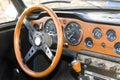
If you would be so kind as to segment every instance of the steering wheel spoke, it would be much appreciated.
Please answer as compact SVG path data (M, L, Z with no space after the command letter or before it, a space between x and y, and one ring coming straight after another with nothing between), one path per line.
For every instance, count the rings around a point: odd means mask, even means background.
M54 56L51 51L47 44L45 42L42 46L42 49L48 58L52 61L54 57Z
M25 17L23 21L23 22L26 27L31 34L35 34L34 33L36 30L35 29L31 24Z
M27 63L36 52L36 49L32 46L28 52L25 56L23 60L24 63Z

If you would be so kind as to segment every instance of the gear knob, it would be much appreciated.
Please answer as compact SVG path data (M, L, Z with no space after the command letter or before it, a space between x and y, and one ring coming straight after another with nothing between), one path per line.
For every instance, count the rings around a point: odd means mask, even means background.
M72 66L72 67L74 71L79 73L80 71L81 73L81 65L79 61L78 60L74 60L71 62Z

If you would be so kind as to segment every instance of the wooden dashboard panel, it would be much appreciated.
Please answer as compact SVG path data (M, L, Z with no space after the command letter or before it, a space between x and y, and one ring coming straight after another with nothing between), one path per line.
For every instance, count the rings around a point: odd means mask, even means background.
M64 29L67 25L67 24L71 22L75 22L79 24L81 26L83 33L83 37L81 42L79 42L81 43L75 46L68 45L68 47L64 47L67 49L76 51L85 50L99 53L113 56L120 57L120 55L115 52L114 45L118 42L120 42L120 35L119 37L120 33L120 26L114 25L103 24L93 23L85 22L81 20L74 19L68 18L59 18L62 26L63 28L63 32L64 34ZM106 36L106 32L111 29L114 30L116 33L116 38L115 40L111 42L107 40ZM95 39L93 35L93 29L94 29L96 28L100 28L102 32L102 37L99 39ZM88 37L92 38L94 44L92 48L88 48L85 46L85 42L83 41ZM31 22L33 25L36 24L40 25L38 24L43 23L43 28L45 23L48 19L50 19L49 17L45 17L43 18L42 18L38 20L31 21ZM100 46L103 44L106 46L104 47ZM64 39L64 43L66 43L65 37Z

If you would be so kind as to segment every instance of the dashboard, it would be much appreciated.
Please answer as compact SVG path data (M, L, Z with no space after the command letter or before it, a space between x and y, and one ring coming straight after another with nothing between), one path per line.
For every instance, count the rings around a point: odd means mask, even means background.
M119 57L120 57L120 35L119 37L120 32L119 29L120 31L120 26L116 25L103 24L95 23L91 23L76 19L68 18L59 18L60 21L62 26L61 27L63 28L64 42L65 47L64 48L75 51L85 50L89 51L96 52L103 54ZM43 26L43 31L52 35L56 35L57 33L54 23L50 17L44 17L38 20L33 21L33 25L40 25L38 24L42 23L44 27Z
M80 13L74 12L56 12L59 18L63 32L64 40L63 50L65 50L69 51L67 53L72 53L72 54L77 53L78 53L78 55L77 57L81 63L88 66L89 64L89 67L85 69L84 72L84 76L87 76L91 79L85 79L88 80L117 80L120 72L120 64L119 66L120 60L120 35L119 37L120 31L120 25L119 20L120 22L119 13L113 12L93 12L95 11L91 12L84 11ZM55 36L57 36L57 32L53 20L47 15L45 16L44 14L44 16L40 18L37 20L32 20L31 22L33 26L35 26L39 27L40 24L42 24L42 30L50 35ZM65 54L65 51L63 51Z

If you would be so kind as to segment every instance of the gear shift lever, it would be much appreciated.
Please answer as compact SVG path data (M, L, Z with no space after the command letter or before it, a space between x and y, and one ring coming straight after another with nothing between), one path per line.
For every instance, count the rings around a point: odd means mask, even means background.
M71 62L72 68L77 74L78 72L78 80L83 80L81 73L81 63L76 59L75 59Z
M73 70L78 73L81 72L81 65L79 61L78 60L74 60L71 62Z

